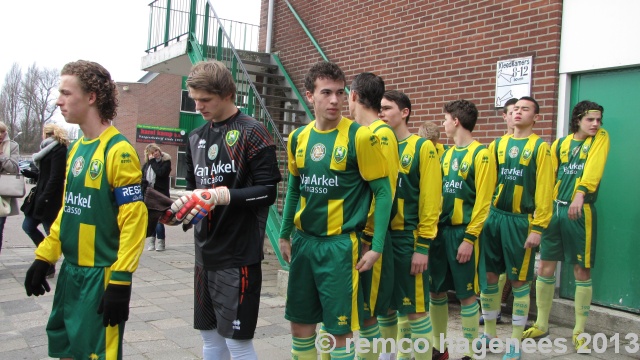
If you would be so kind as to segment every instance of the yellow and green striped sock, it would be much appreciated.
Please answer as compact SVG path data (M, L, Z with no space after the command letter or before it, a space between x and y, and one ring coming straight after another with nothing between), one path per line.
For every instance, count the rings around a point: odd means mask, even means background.
M374 339L382 337L381 336L379 328L377 322L372 325L360 329L360 338L364 338L368 340L369 344L369 352L363 353L357 352L356 355L358 360L378 360L380 349L378 351L374 351ZM333 358L333 352L332 354L332 360Z
M447 338L448 307L448 299L445 295L445 297L438 299L431 298L429 310L432 323L434 341L433 342L433 347L442 352L444 352L442 345L446 348L446 344L441 344L440 341L440 337Z
M513 293L514 297L512 317L512 338L520 340L522 337L527 320L530 306L530 283L526 283L518 288L513 287Z
M415 320L409 320L411 331L411 338L413 346L411 347L415 349L414 357L415 355L415 360L432 360L432 344L433 340L432 325L429 315Z
M538 276L536 282L536 294L537 316L535 324L538 329L544 332L548 331L550 312L552 305L556 279L555 276L548 277Z
M576 335L583 333L585 328L586 322L589 316L590 306L592 298L592 283L591 279L584 281L580 281L576 280L575 301L575 312L576 322L573 333Z
M341 348L336 348L330 353L331 359L332 360L354 360L355 354L354 350L352 347L349 352L346 351L346 347L339 347Z
M388 314L384 316L378 316L378 323L380 332L382 338L387 339L394 339L395 341L398 331L398 319L395 311L391 314ZM391 342L385 342L385 349L381 352L386 353L391 353Z
M497 333L496 324L501 305L499 291L499 284L492 284L487 286L485 290L481 294L482 312L484 320L484 333L488 334L491 337L496 337Z
M292 337L292 348L291 352L292 356L292 359L299 360L317 360L317 351L315 346L316 334L315 334L310 337L306 338L302 338Z
M472 304L468 305L461 305L461 320L463 333L463 337L468 341L469 345L469 352L464 354L465 355L473 358L474 354L472 345L474 340L478 337L479 315L479 306L476 300Z

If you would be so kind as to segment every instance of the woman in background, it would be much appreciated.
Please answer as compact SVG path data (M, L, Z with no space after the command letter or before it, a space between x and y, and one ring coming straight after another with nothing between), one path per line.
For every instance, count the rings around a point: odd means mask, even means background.
M142 183L143 195L148 187L153 188L166 196L170 196L170 185L169 177L171 170L171 159L170 155L161 151L160 147L156 144L149 144L145 149L145 156L147 161L142 169L143 178ZM157 222L157 225L150 224L147 229L146 247L148 251L165 251L165 229L163 224Z
M62 205L66 166L66 155L69 142L66 130L56 124L46 124L43 129L42 140L39 152L33 154L33 160L39 171L35 188L35 192L30 194L30 197L25 200L21 209L26 216L21 227L37 247L45 236L37 227L41 223L47 236L52 224L56 218ZM47 274L51 278L55 273L55 266L52 266Z
M4 173L19 174L19 167L18 163L19 159L19 145L14 141L10 140L7 131L8 128L4 122L0 122L0 172ZM9 204L10 208L7 212L0 215L0 251L1 251L3 239L3 232L7 216L19 215L17 198L13 197L1 197L0 200L4 203Z

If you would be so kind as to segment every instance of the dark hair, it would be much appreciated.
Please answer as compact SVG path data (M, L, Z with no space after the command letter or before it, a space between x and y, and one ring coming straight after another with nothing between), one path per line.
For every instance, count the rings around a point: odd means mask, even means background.
M385 85L383 80L381 77L369 72L364 72L355 76L351 84L351 91L358 95L358 102L367 108L375 110L376 112L380 112L382 99L385 91Z
M305 84L305 89L310 92L314 92L315 88L315 82L317 78L326 79L330 79L334 81L341 81L346 84L346 78L342 70L334 63L329 62L325 61L320 61L312 66L305 76L304 82Z
M384 93L383 98L395 103L398 106L399 110L408 109L409 112L405 120L406 123L408 124L411 112L411 103L409 97L405 93L395 90L389 90Z
M600 111L602 116L604 115L604 108L600 105L594 102L587 100L583 100L574 106L570 122L570 129L573 134L579 130L579 123L581 119L585 116L591 111Z
M529 96L524 96L519 99L520 100L526 100L534 103L535 105L535 114L539 114L540 110L540 107L538 102L533 98Z
M444 105L444 111L449 114L454 118L458 119L464 128L471 132L472 132L475 126L478 116L478 111L474 103L463 99L451 101Z
M109 72L101 65L95 62L83 60L67 63L61 71L61 75L71 75L76 76L83 92L88 94L92 92L96 94L96 105L100 118L104 124L114 119L117 115L118 100L117 97L118 93L116 83L112 80Z
M514 104L517 103L518 99L514 98L511 98L505 102L503 106L503 113L506 114L508 106L512 105L516 105Z
M235 101L236 87L232 74L225 65L225 64L219 61L212 60L200 62L192 66L188 77L185 84L190 88L197 90L205 91L208 93L217 95L224 99L231 94L231 101Z

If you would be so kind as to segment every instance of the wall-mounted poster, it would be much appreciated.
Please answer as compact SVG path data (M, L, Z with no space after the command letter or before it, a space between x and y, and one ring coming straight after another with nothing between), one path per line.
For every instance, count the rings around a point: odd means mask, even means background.
M141 143L153 143L165 145L170 145L183 146L187 144L186 131L182 129L145 125L137 125L136 138L136 142Z
M531 92L532 64L532 56L500 61L497 62L495 104L496 107L502 107L505 102L511 98L519 98L523 96L530 96Z

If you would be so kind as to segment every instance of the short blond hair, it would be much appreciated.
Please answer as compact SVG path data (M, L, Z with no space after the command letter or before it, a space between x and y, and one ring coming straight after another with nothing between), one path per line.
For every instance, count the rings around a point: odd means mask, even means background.
M0 131L8 131L8 127L7 126L4 122L0 121Z
M425 121L419 128L418 135L429 140L435 143L439 142L440 136L440 131L438 125L430 121Z
M147 145L145 149L145 155L147 156L151 154L152 154L153 151L157 150L161 152L162 152L161 148L156 144L155 143L151 143Z

